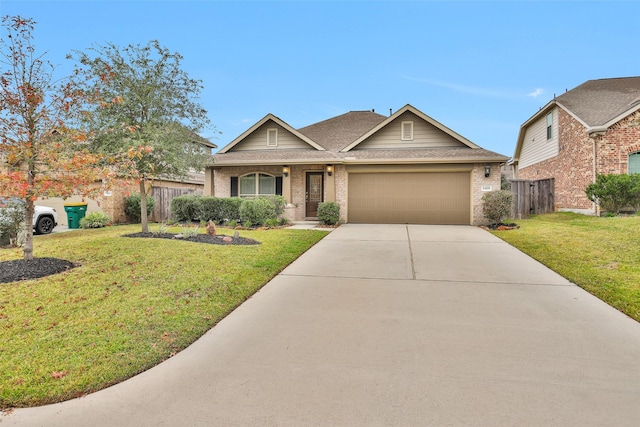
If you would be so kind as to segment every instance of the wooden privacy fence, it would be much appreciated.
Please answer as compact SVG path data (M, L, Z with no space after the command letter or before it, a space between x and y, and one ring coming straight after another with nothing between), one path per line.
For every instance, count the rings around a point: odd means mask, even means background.
M524 219L528 218L530 214L540 214L554 212L554 177L549 179L537 180L533 181L527 180L511 180L511 190L514 194L514 202L512 212L512 218L517 219Z
M197 190L190 188L157 187L152 187L151 195L153 196L156 202L155 208L151 215L150 220L157 222L167 222L171 217L170 203L173 198L184 195L202 195L202 190Z

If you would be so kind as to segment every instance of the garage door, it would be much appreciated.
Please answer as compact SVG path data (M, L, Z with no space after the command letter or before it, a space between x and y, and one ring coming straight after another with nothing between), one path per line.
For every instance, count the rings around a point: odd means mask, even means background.
M420 224L459 224L470 225L471 219L470 172L410 172L405 173L350 173L348 179L348 223L397 223Z

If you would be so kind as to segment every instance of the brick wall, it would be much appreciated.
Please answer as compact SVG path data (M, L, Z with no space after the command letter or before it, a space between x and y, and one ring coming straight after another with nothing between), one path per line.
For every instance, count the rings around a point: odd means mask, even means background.
M628 154L640 151L640 112L635 113L609 128L603 135L590 137L587 133L585 127L562 109L559 109L559 154L555 157L519 170L517 178L534 180L555 177L555 209L560 210L572 210L595 214L595 205L588 200L584 192L587 186L595 180L594 172L600 174L623 174L628 172ZM594 144L596 149L596 157L594 163Z
M482 191L483 186L491 187L491 191L497 191L501 189L501 171L500 164L492 164L491 172L489 177L485 177L484 170L484 164L475 164L472 174L472 224L475 225L487 224L489 222L484 218L483 211L483 205L482 198L487 191Z
M306 220L305 213L305 180L306 172L317 171L324 171L325 165L291 165L290 169L291 191L291 206L287 211L287 217L294 221ZM482 211L482 196L486 193L482 192L482 186L489 185L494 191L500 189L500 164L492 164L492 169L490 177L484 177L484 164L478 164L474 165L472 181L472 218L473 224L481 224L486 223ZM248 173L261 172L278 176L282 173L282 166L263 166L258 169L252 166L245 167L232 167L215 169L214 180L215 197L230 197L230 178L234 176L241 176ZM340 207L340 222L346 222L347 212L347 193L346 170L345 165L334 165L335 198ZM325 201L327 189L325 185Z
M551 178L555 178L555 210L593 211L593 203L588 200L584 192L586 186L594 180L593 167L593 140L587 135L585 127L562 109L558 109L559 131L558 141L559 145L559 152L557 156L518 170L518 179L524 179L535 180Z
M595 138L598 149L596 162L598 174L624 174L628 173L628 156L633 153L640 152L640 112L636 112L612 126L607 131L604 135Z

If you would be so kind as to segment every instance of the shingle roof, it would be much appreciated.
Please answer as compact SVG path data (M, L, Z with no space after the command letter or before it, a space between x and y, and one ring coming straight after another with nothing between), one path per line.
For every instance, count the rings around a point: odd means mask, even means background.
M326 149L333 151L339 151L377 125L384 121L387 117L371 111L352 111L297 130L315 141Z
M442 147L437 148L390 150L358 150L347 152L317 151L307 150L274 150L229 152L216 157L215 164L219 166L249 164L302 164L312 162L320 163L367 162L377 163L398 161L407 162L413 161L443 163L502 162L506 160L506 156L484 149L471 149L464 147Z
M624 78L614 78L590 80L557 97L556 101L579 118L589 127L602 126L640 104L640 77L628 77Z
M415 149L397 149L345 150L348 146L383 124L387 120L392 120L394 116L388 117L369 111L353 111L293 131L310 140L321 149L284 149L245 151L225 150L233 147L233 143L214 156L214 164L221 166L252 164L302 164L311 162L316 163L382 163L386 162L411 163L447 163L502 162L508 160L506 156L480 148L459 136L464 146ZM396 115L407 109L419 111L408 105L404 109L398 110ZM240 141L255 126L233 142ZM458 135L448 129L451 135ZM424 120L434 120L429 118Z

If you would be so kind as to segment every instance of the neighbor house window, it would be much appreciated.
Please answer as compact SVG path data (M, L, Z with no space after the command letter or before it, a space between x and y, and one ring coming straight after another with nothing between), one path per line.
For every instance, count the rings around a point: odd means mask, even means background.
M629 155L628 162L628 172L629 174L640 173L640 152L636 153L634 153Z
M548 113L547 118L547 126L546 130L547 134L547 139L551 139L552 137L552 131L553 117L553 113Z
M277 128L267 129L267 146L273 146L273 147L277 146L277 140L278 132Z
M255 173L246 175L239 178L239 197L250 197L272 195L276 195L276 178L270 175L259 173Z
M405 141L406 140L412 140L414 139L413 130L413 121L405 121L401 123L401 140Z

